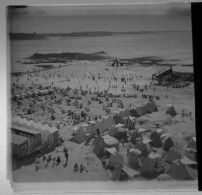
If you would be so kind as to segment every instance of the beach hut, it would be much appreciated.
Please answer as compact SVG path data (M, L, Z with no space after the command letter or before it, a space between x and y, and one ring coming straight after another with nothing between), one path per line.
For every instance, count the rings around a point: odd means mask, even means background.
M35 97L37 97L39 94L40 93L36 90L34 91L33 92Z
M30 97L34 97L34 93L31 91L27 91L28 96Z
M26 92L22 92L21 95L21 96L23 99L28 97L28 94Z
M180 153L173 147L173 149L172 147L166 155L164 159L164 161L168 163L173 163L171 162L175 161L181 157Z
M18 135L12 133L12 139L11 137L12 145L12 154L13 156L18 158L22 157L26 155L28 150L28 138Z
M27 154L29 154L42 148L42 136L40 132L37 132L33 130L23 127L18 126L16 125L12 125L11 128L11 130L13 134L28 138L28 145Z
M118 167L114 168L111 172L112 176L111 177L112 181L119 181L121 176L122 165L121 167L121 165Z
M53 145L57 144L59 141L59 130L54 126L48 129L50 133L48 137L48 142Z
M19 94L15 94L15 98L18 100L22 99L22 96Z
M169 106L168 104L168 110L167 108L166 114L168 114L172 116L175 116L177 114L175 108L171 103Z
M196 171L190 168L186 165L182 163L178 160L177 160L173 162L172 163L170 167L168 167L168 168L165 172L165 174L168 174L172 179L179 180L191 180L196 179L196 173L195 173Z

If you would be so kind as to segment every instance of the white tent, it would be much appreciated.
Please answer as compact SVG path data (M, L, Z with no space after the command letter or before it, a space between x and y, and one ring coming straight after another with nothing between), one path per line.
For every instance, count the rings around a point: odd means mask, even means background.
M86 132L84 128L80 126L77 130L75 135L73 139L74 139L75 142L80 144L81 143L85 141L86 139Z

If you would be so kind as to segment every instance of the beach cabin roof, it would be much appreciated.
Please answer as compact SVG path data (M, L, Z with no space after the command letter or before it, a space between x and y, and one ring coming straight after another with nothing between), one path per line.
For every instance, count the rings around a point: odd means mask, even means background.
M51 129L49 128L51 127L47 124L44 125L43 124L41 128L43 131Z
M18 135L12 133L12 143L16 145L21 145L25 143L26 141L27 143L28 138Z
M40 134L40 132L37 132L33 130L27 129L29 128L21 127L16 125L12 125L11 129L22 131L30 134Z

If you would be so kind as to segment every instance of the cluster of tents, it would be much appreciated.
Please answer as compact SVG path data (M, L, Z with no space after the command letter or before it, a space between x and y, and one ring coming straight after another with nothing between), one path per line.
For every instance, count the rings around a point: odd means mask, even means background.
M31 120L27 120L26 118L22 118L18 116L12 119L12 126L25 128L33 131L41 133L41 141L43 146L54 145L59 141L59 137L58 130L55 126L51 127L47 124L43 124L39 122L36 123L35 121Z
M167 134L163 133L163 129L159 128L151 132L146 129L139 128L139 129L134 131L127 146L128 146L127 155L120 151L121 144L120 146L118 139L115 138L109 135L99 136L95 138L92 144L94 153L104 162L106 168L110 168L112 172L112 180L123 180L124 176L127 176L127 179L138 177L161 180L190 180L197 179L197 173L196 144L196 140L193 136L188 142L184 151L180 152L177 149L171 136Z
M171 136L165 133L163 129L159 127L153 128L144 128L141 126L136 125L136 118L146 113L151 113L157 110L156 106L153 101L144 105L126 109L122 109L113 112L113 115L103 117L103 118L96 121L90 121L87 123L80 125L75 132L74 140L80 143L86 140L87 135L88 136L96 137L91 144L93 150L99 159L100 158L107 168L110 168L112 173L112 180L121 180L125 177L130 178L138 177L151 178L155 178L159 180L170 180L174 179L179 180L185 180L196 179L197 177L196 141L195 137L189 140L184 151L179 152ZM127 157L125 158L123 153L120 152L121 142L128 145ZM174 106L170 105L166 113L174 116L176 113ZM100 134L96 135L98 128Z
M54 90L52 89L47 89L39 90L41 89L37 89L30 91L26 91L19 93L12 94L12 99L16 99L17 100L31 97L35 97L40 96L53 94Z
M114 111L111 115L107 116L103 116L102 119L99 119L95 121L88 121L88 123L79 124L79 125L74 127L74 138L73 138L75 142L80 143L84 142L88 136L92 136L96 134L98 128L100 133L103 133L109 130L109 135L117 136L126 139L127 131L127 129L134 129L135 121L135 117L139 117L147 113L151 113L157 111L157 108L154 102L150 102L142 106L133 107L126 109L119 109L118 111ZM122 128L120 127L124 126L127 128Z

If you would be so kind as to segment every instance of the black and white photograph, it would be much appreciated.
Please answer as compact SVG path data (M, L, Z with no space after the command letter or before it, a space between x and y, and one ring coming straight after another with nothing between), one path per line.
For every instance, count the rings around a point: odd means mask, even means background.
M8 142L11 177L12 183L57 182L129 182L135 188L135 183L141 181L142 185L146 182L154 181L158 183L158 188L165 184L161 181L172 182L191 181L197 190L198 176L195 116L195 100L192 37L191 3L166 3L160 4L58 5L7 6L7 16L9 55L9 93L10 113L8 134L10 138Z

